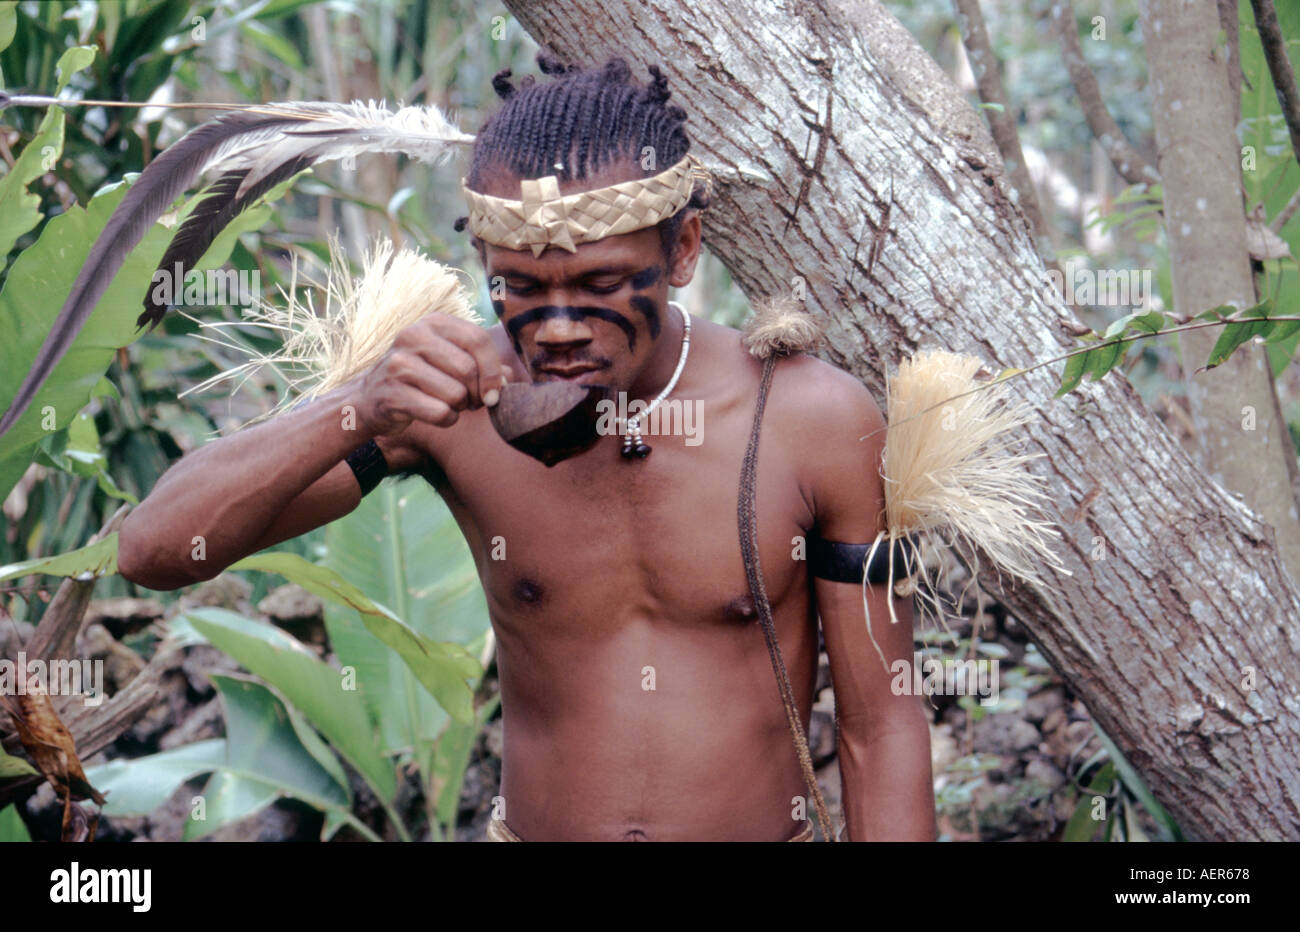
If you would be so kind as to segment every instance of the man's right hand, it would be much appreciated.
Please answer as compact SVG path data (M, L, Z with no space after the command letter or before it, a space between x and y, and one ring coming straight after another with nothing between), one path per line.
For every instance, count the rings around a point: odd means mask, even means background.
M444 428L455 424L461 411L497 404L499 389L508 381L510 371L485 330L472 322L433 312L399 332L391 349L361 378L358 417L368 431L379 437L397 434L416 420Z

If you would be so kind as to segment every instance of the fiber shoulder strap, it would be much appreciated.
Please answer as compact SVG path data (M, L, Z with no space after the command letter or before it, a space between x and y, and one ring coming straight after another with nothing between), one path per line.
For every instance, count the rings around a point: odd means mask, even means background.
M814 803L824 840L837 840L812 765L807 739L802 726L789 677L779 647L770 604L766 595L761 569L757 544L757 527L755 501L757 459L762 419L775 365L779 355L769 355L764 361L753 424L741 472L738 510L741 550L748 582L776 677L805 782Z

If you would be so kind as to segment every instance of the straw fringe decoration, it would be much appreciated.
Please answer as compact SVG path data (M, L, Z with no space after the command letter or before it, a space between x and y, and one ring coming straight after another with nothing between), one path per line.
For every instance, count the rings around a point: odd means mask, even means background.
M1052 549L1051 538L1060 538L1060 532L1033 514L1048 501L1043 480L1024 469L1025 464L1046 454L1023 455L1010 452L1006 435L1030 419L1032 407L1006 404L1004 383L979 379L982 363L974 357L931 349L901 362L897 375L887 379L887 428L880 475L884 481L887 531L880 533L867 560L868 566L877 546L910 535L925 548L963 544L975 565L972 584L978 572L978 551L988 554L1000 576L1003 570L1034 587L1048 588L1034 564L1046 563L1064 575L1071 575ZM902 597L917 591L925 614L928 602L944 620L928 573L918 551L904 578L895 583L894 593ZM871 624L864 579L863 596L869 634ZM891 623L898 621L890 599ZM871 636L883 662L885 657Z
M262 301L245 314L246 320L260 323L285 335L282 347L271 355L256 355L244 364L226 370L188 391L200 391L241 374L246 378L265 365L276 367L299 397L288 397L269 413L247 423L253 423L338 387L374 366L391 347L400 331L431 313L443 313L478 324L482 318L473 310L468 291L454 271L410 248L396 249L390 239L378 238L364 257L362 274L354 280L338 240L331 237L329 277L323 286L317 285L325 300L324 313L317 315L310 293L304 306L296 296L296 262L283 308ZM204 330L216 330L231 324L204 324ZM215 341L247 353L246 348L222 340Z

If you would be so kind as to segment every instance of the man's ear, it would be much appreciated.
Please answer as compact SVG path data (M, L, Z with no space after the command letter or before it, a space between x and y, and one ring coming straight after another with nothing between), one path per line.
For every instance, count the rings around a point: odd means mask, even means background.
M669 265L669 284L673 287L683 287L691 282L700 254L702 243L702 225L697 211L689 210L681 225L674 242Z

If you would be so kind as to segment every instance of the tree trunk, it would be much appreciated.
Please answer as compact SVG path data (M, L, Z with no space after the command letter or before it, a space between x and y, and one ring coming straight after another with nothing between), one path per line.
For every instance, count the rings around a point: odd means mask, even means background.
M1227 303L1244 310L1257 302L1246 239L1246 221L1241 192L1240 146L1235 133L1235 103L1231 91L1217 5L1211 0L1188 4L1180 0L1155 0L1142 6L1143 39L1147 51L1167 239L1169 243L1175 309L1190 316ZM1278 403L1266 350L1258 341L1250 341L1218 368L1200 373L1221 331L1212 327L1179 335L1185 380L1202 463L1213 479L1239 493L1277 532L1281 555L1293 578L1300 580L1300 530L1288 461L1295 462L1295 448Z
M694 148L716 175L714 207L704 213L705 239L750 298L786 292L802 277L811 307L825 312L829 341L826 358L861 378L882 402L884 372L920 346L978 354L993 368L1020 367L1073 348L1065 326L1074 319L1046 279L1027 224L1005 195L997 152L977 114L904 28L875 0L753 0L506 0L532 36L574 63L597 64L614 53L663 68L689 119ZM988 570L980 580L1008 606L1190 836L1205 839L1300 838L1300 739L1294 683L1300 680L1300 596L1278 560L1273 530L1198 470L1118 372L1054 401L1059 372L1040 370L1011 382L1013 398L1035 402L1041 414L1023 431L1026 448L1048 454L1032 467L1052 484L1070 577L1043 570L1056 592L999 582ZM1254 690L1240 688L1246 667L1254 668ZM872 240L883 229L884 242L873 264Z

